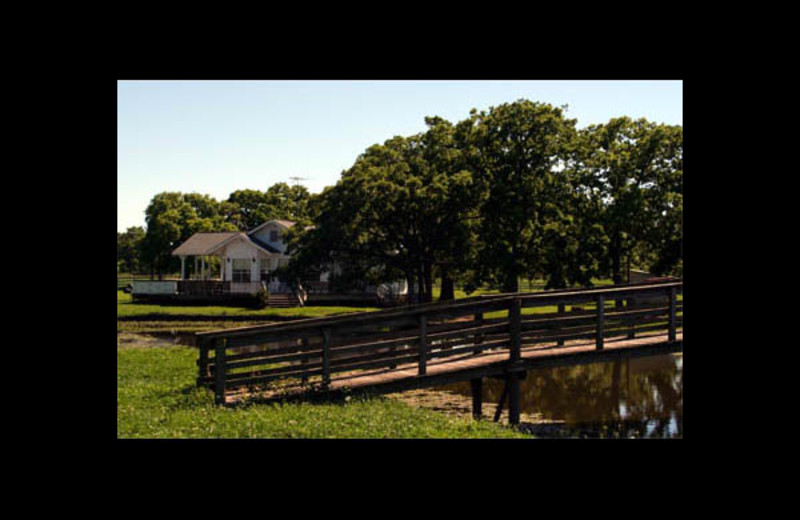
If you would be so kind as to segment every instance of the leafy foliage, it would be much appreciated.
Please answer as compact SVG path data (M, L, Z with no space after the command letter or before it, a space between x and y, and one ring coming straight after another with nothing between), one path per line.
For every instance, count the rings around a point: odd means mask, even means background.
M682 127L655 124L643 119L634 121L626 117L611 119L607 124L591 126L582 131L578 163L582 191L590 204L594 206L594 220L601 224L608 243L603 265L604 270L610 273L616 284L622 282L623 258L630 258L638 251L637 259L650 265L642 265L659 273L668 272L676 266L681 256L682 228Z
M563 108L522 99L477 112L454 125L440 117L426 117L427 131L407 137L397 136L366 149L336 184L314 196L303 187L277 183L265 191L237 190L221 203L201 194L162 193L155 196L147 210L147 233L141 241L140 258L159 272L176 269L169 251L197 231L247 231L272 218L298 221L286 236L292 258L286 280L318 279L319 273L330 272L331 288L340 292L404 278L410 286L409 301L432 301L434 280L440 277L443 299L453 298L456 279L470 292L486 285L506 291L518 291L518 279L545 277L548 289L591 284L593 279L611 276L616 284L622 281L625 264L662 274L682 272L682 128L622 117L578 130Z
M548 288L592 285L592 280L611 275L618 284L622 279L623 259L659 273L676 272L682 267L682 128L622 117L578 131L561 107L521 100L490 108L488 112L471 111L470 117L454 125L439 117L427 118L428 131L408 137L398 136L368 148L342 176L339 182L311 199L308 210L316 225L311 228L295 228L291 235L292 275L299 278L332 270L332 284L341 288L368 282L405 278L420 301L431 301L433 277L442 277L443 298L452 296L452 279L460 279L468 293L485 284L507 291L518 291L518 279L545 276Z
M256 227L266 221L274 219L282 219L296 221L307 221L309 216L308 211L308 203L311 196L305 187L297 185L292 187L285 183L276 183L264 192L250 189L234 191L224 203L227 222L234 224L240 231L247 231Z
M144 228L137 226L135 227L130 227L123 233L117 233L117 254L119 270L126 273L138 273L142 264L141 259L141 249L145 234Z

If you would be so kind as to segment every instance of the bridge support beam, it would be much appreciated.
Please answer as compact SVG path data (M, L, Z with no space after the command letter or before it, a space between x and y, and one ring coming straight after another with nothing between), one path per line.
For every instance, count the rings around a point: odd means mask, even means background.
M520 378L521 380L520 373L516 372L512 372L508 374L509 396L509 424L514 425L518 425L520 421Z
M494 422L498 422L501 415L504 403L508 398L509 418L509 424L515 425L520 423L521 395L521 381L526 378L527 371L515 371L501 377L505 380L504 388L496 409L494 417Z
M474 378L470 380L471 384L472 398L472 414L474 419L479 420L482 415L482 378Z

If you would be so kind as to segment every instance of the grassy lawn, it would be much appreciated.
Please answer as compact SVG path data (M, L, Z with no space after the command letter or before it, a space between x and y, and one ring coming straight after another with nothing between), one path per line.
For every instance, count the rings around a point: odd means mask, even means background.
M137 303L132 301L132 296L118 290L118 303L117 312L118 316L146 316L150 315L159 316L167 315L180 316L190 315L203 316L252 316L258 319L273 317L285 317L312 318L352 312L373 311L376 307L339 307L331 306L257 309L248 307L209 306L190 306Z
M294 318L313 318L353 312L361 312L378 310L374 307L320 306L285 308L272 308L258 309L247 307L165 305L158 304L134 303L130 294L118 291L118 300L117 315L121 317L137 317L142 318L153 317L154 321L148 322L118 322L118 331L133 332L148 332L162 329L174 331L191 331L206 330L225 327L219 322L171 322L167 325L158 323L158 319L165 316L202 316L217 317L228 316L253 317L253 322L238 322L228 326L243 326L260 323L271 318L279 319ZM525 280L520 283L520 290L537 292L544 290L544 280L529 282ZM482 288L468 295L462 290L455 290L456 299L483 294L494 294L500 292L495 289ZM556 312L556 306L523 309L523 314L532 314ZM485 318L495 318L507 315L507 311L497 311L485 314ZM612 280L593 280L595 286L612 285ZM439 286L434 286L433 292L434 300L438 299L440 291ZM609 301L605 303L610 308L614 303ZM592 309L593 305L583 305L587 309Z
M401 402L386 398L357 399L344 403L253 404L228 408L214 406L212 391L195 387L197 350L184 347L118 347L118 390L117 435L121 438L186 438L190 437L213 438L515 438L531 438L506 426L486 421L454 418L433 411L415 408Z

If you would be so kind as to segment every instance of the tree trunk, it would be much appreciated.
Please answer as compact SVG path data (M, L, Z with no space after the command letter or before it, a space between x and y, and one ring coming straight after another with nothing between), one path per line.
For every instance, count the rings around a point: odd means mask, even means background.
M415 299L416 297L414 289L414 285L415 281L412 271L407 271L406 276L408 287L407 299L407 303L411 304L415 303Z
M425 278L424 269L421 265L418 271L418 285L419 299L419 303L429 303L429 295L427 292L427 286Z
M448 271L442 268L441 279L441 284L440 301L454 300L454 284L452 278L449 277Z
M432 267L430 262L425 262L423 269L424 269L425 287L426 294L425 303L429 303L433 301L432 291L433 287Z
M424 275L422 266L421 264L417 266L417 271L416 275L417 277L418 297L417 299L418 303L425 303L426 299L424 279Z
M622 284L621 263L622 265L621 258L622 253L621 250L621 239L618 232L612 238L611 249L610 249L612 265L612 279L614 284Z
M518 292L518 255L517 246L516 242L512 246L512 260L510 272L508 273L504 283L503 292L509 292L514 293Z

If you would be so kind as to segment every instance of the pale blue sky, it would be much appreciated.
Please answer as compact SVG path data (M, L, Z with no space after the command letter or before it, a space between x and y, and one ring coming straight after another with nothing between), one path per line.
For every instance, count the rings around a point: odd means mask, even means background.
M347 169L366 148L397 135L409 135L425 130L424 117L438 115L454 123L468 117L471 107L480 110L522 98L559 105L568 104L567 117L578 119L578 127L605 122L617 116L645 117L651 121L682 125L682 81L360 81L118 81L118 231L137 225L144 226L144 211L153 195L163 191L202 192L221 200L237 189L265 189L277 182L291 183L290 176L306 177L302 183L314 194L337 182L342 170Z

